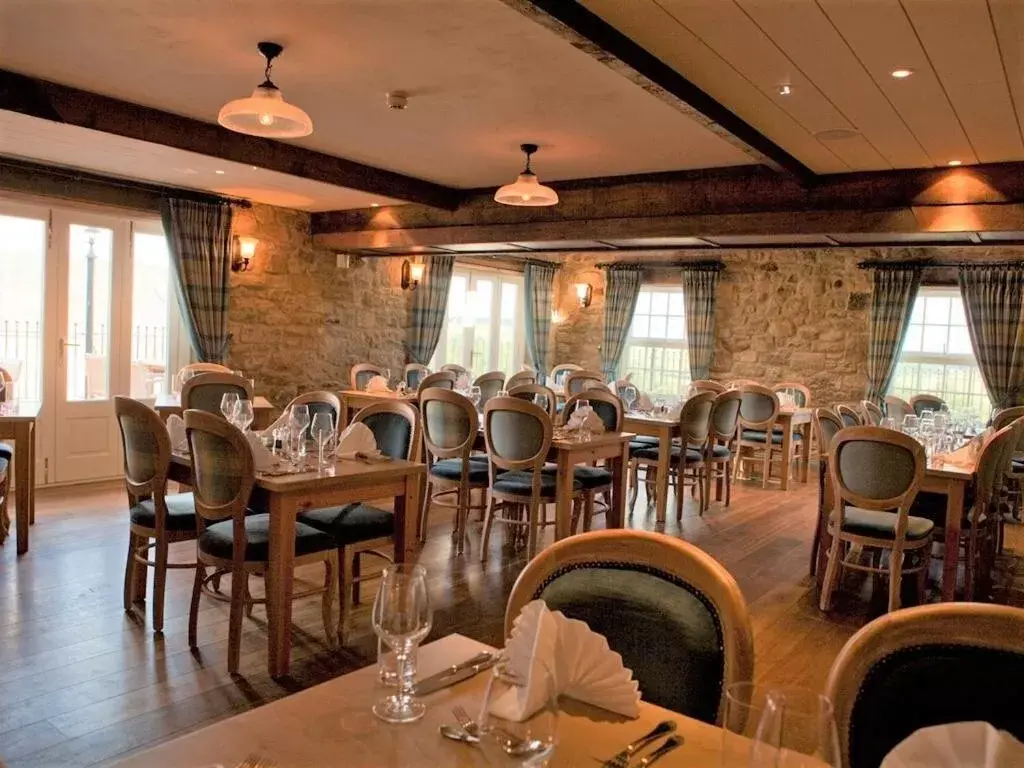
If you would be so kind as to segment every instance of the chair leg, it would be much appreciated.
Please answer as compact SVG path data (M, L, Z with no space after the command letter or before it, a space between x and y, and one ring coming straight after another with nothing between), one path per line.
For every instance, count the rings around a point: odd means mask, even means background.
M338 558L338 578L339 606L338 635L341 645L347 645L349 639L352 609L352 591L351 586L354 582L354 565L355 555L347 547L340 547L337 552Z
M728 508L731 503L731 496L732 474L731 472L734 461L730 461L725 464L725 470L723 476L723 482L725 490L725 507Z
M471 491L468 487L459 487L457 494L456 525L455 524L456 545L456 554L461 555L464 551L464 544L467 532Z
M229 674L237 674L240 657L241 626L245 607L245 593L248 575L244 569L233 569L231 573L231 595L229 619L228 656L228 668Z
M351 587L351 597L352 605L357 605L361 603L361 579L362 553L358 552L354 552L351 557L352 564L351 567L351 579L350 583Z
M136 545L136 537L134 533L129 532L129 537L127 559L124 580L124 593L123 597L124 609L127 613L132 610L133 602L133 592L135 565L134 557Z
M535 556L537 552L539 525L539 517L541 513L541 506L536 499L531 499L528 509L528 529L527 552L528 558L532 560Z
M928 566L930 559L931 541L926 546L918 551L918 555L920 568L917 574L917 601L918 605L923 605L925 601L928 570Z
M902 574L905 558L905 554L902 550L898 551L894 549L891 553L890 558L890 573L889 594L887 611L892 612L899 609L901 601Z
M165 538L157 538L155 546L155 561L153 591L153 632L162 633L164 621L164 611L168 553L168 543Z
M628 475L629 481L628 485L630 494L629 505L629 514L632 515L634 510L639 491L638 470L638 466L634 460L629 466Z
M837 579L841 571L841 561L840 557L841 541L840 537L837 533L833 538L828 556L825 576L820 599L820 608L823 612L827 612L831 609L833 592L835 588Z
M423 504L420 511L419 528L419 540L421 544L425 542L427 533L428 516L433 488L432 483L428 480L426 487Z
M772 452L771 445L770 443L764 448L763 471L763 480L762 484L763 488L768 488L771 471L771 456Z
M337 629L333 616L333 607L334 587L336 580L335 574L338 569L338 551L329 552L328 557L325 561L325 574L324 591L322 601L322 618L328 647L335 648L338 640Z
M977 537L977 529L972 529L969 534L966 548L965 569L965 599L971 601L976 601L976 572L978 556Z
M595 512L595 494L592 492L588 492L584 497L583 528L583 532L590 532Z
M495 508L497 504L495 498L491 494L486 508L483 526L480 558L482 562L486 562L489 552L489 545L494 518Z
M251 618L255 605L253 601L250 589L248 574L246 574L243 585L244 605L245 605L244 614L246 618Z
M740 468L743 460L742 457L742 447L737 446L736 451L732 465L732 481L735 482L739 479Z
M197 563L190 605L188 633L189 646L192 650L198 648L197 637L197 628L199 604L203 582L206 576L206 568L202 563Z
M685 471L681 462L679 469L679 474L675 497L675 512L677 521L681 521L683 513L683 509L685 492L685 486L684 482L685 476Z

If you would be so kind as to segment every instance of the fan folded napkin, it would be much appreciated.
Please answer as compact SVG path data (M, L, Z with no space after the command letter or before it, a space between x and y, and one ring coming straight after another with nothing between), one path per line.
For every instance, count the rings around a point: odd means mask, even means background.
M469 389L471 385L469 378L467 374L459 374L456 379L454 385L454 389L457 391L465 391Z
M390 392L390 390L387 379L380 375L375 375L367 383L366 391L371 392Z
M986 722L960 722L919 729L901 742L888 754L881 764L881 768L1016 768L1024 764L1024 745L1007 732L998 730Z
M254 469L258 472L271 472L278 468L280 462L277 456L271 453L262 443L262 439L258 434L251 432L245 433L252 452L254 463Z
M990 427L953 452L940 454L936 457L938 463L949 464L963 468L972 469L976 466L977 460L984 446L995 432Z
M525 682L520 686L512 687L492 703L490 712L504 719L519 722L527 720L555 696L565 696L622 715L635 718L639 715L640 691L631 671L623 666L622 657L610 649L606 639L589 628L586 623L565 617L561 612L550 610L542 600L535 600L525 606L515 621L504 652L510 675Z
M188 445L185 425L183 419L176 414L172 414L167 417L166 426L170 439L172 451L176 453L188 453Z
M594 412L593 407L583 407L575 409L569 417L565 425L568 430L573 431L584 429L589 429L592 434L602 434L605 430L604 423L598 414Z
M637 410L646 411L652 411L654 406L651 397L644 392L639 392L637 400L634 406Z
M338 445L337 454L339 458L346 459L356 458L356 453L370 456L378 455L378 449L373 432L363 422L356 422L345 428L338 439Z

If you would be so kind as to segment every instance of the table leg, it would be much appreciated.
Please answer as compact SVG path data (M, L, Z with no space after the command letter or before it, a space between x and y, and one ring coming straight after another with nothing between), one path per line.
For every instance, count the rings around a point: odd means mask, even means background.
M35 422L29 422L28 427L28 451L29 455L28 470L29 474L28 495L29 523L34 526L35 521L35 485L36 463L36 445Z
M791 469L791 455L793 440L793 427L791 419L784 419L783 426L782 455L780 473L780 486L781 490L787 490L789 485L789 480Z
M396 563L408 562L413 563L416 559L416 543L418 539L418 523L422 483L419 475L405 475L404 492L394 498L395 526L394 559Z
M943 557L941 590L943 602L953 601L955 597L959 556L959 545L963 512L964 494L964 483L950 480L948 484L945 530L945 549Z
M799 472L799 481L806 484L809 480L809 474L810 452L812 433L810 422L804 422L800 427L802 455L803 459L800 465Z
M31 460L31 453L29 446L31 431L31 425L27 422L16 422L14 428L15 454L14 458L15 468L15 480L17 487L15 496L17 555L25 554L29 548L30 496L31 478L30 468Z
M291 627L294 559L295 525L297 510L295 499L284 494L270 493L269 561L266 579L266 602L268 630L268 671L273 678L288 674L290 666Z
M628 489L629 444L627 443L623 445L621 454L617 457L611 459L609 468L612 474L613 480L611 499L611 504L606 514L606 527L610 529L623 527Z
M671 451L672 433L669 429L661 428L658 435L659 439L659 448L655 479L656 495L656 522L664 524L666 520L667 501L671 460ZM677 488L677 493L682 493L681 486Z
M571 534L571 527L573 478L573 465L570 461L569 451L560 449L557 454L556 505L555 536L556 541L566 538Z

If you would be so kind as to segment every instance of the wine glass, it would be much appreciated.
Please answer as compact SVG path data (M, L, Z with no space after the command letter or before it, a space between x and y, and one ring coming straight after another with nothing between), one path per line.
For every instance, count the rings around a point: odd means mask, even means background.
M240 429L244 432L247 430L254 419L254 415L251 401L247 399L236 399L232 422Z
M390 385L391 377L391 368L384 368L382 374L385 380L386 384Z
M919 418L915 415L907 414L904 415L901 427L901 431L905 434L912 436L916 435L919 425Z
M492 671L475 729L481 748L488 760L488 764L495 766L547 766L554 754L557 742L558 710L557 697L550 692L539 710L523 721L514 718L509 706L523 699L519 690L526 681L513 675L506 659L499 659ZM553 678L546 666L534 672ZM549 685L546 690L553 691L554 686Z
M412 675L408 673L407 666L419 643L428 635L432 625L432 614L426 580L426 571L422 566L401 563L390 565L384 569L379 588L372 610L372 624L379 638L394 651L398 669L398 689L375 704L372 710L377 717L388 723L408 723L422 718L426 711L425 705L412 697Z
M895 430L896 426L895 419L892 417L884 417L880 424L881 427L886 429Z
M227 392L222 395L220 406L220 410L224 418L229 422L233 423L236 406L240 399L237 392Z
M474 385L469 387L468 393L468 397L475 406L479 406L482 396L481 387Z
M637 392L635 387L631 386L622 387L621 396L626 408L627 412L631 412L634 404L637 399Z
M290 441L294 446L292 452L293 458L299 458L305 454L305 443L304 436L305 432L310 423L310 417L308 405L304 404L296 404L291 407L289 418L289 435Z
M334 428L333 419L330 413L324 412L317 412L313 417L310 429L310 434L316 442L318 449L318 470L324 466L324 449L326 445L330 440L334 432Z

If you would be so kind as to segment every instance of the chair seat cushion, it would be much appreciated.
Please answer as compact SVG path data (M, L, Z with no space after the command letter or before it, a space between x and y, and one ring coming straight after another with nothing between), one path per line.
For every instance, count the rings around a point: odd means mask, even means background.
M580 466L574 467L574 480L586 490L603 486L611 485L613 480L611 472L606 469L598 467ZM545 466L542 470L543 474L553 475L557 473L557 465L550 464Z
M641 435L638 435L631 439L631 444L644 445L651 445L658 446L661 440L658 437Z
M930 520L936 528L942 528L946 525L947 505L948 498L945 494L929 491L921 491L917 495L911 505L910 512L912 516ZM975 485L971 483L966 486L964 494L962 528L970 528L970 513L974 504L976 494Z
M1012 472L1024 472L1024 459L1018 459L1014 458L1012 461Z
M0 481L6 478L8 468L9 464L9 459L2 456L0 456Z
M762 430L741 430L741 439L745 441L754 441L764 443L766 436L766 432ZM775 445L781 445L783 441L784 436L781 431L773 431L771 435L771 442ZM793 432L793 440L796 442L802 440L802 435L798 432Z
M658 446L651 446L645 448L631 449L630 452L631 457L648 461L658 461L659 451ZM687 447L685 455L685 462L688 464L700 462L702 458L701 452L693 448ZM681 446L673 445L670 450L670 459L671 463L678 463L682 452Z
M246 544L244 559L249 562L264 562L268 560L270 514L258 514L245 517L245 532ZM232 558L233 540L233 521L229 519L211 525L199 536L198 545L200 551L214 557L228 559ZM303 523L295 522L295 553L297 557L336 548L336 542L331 535Z
M844 520L843 531L847 533L881 539L894 539L896 522L898 518L897 514L881 511L867 510L855 507L847 507ZM921 517L909 516L906 538L911 541L919 540L928 536L934 528L932 521ZM832 521L836 519L836 513L832 512Z
M388 536L394 533L394 512L382 510L372 506L360 503L345 505L311 510L300 514L298 518L299 522L332 535L338 545L352 544Z
M0 459L4 459L8 461L8 462L12 460L13 456L13 447L9 445L4 443L0 443Z
M532 493L533 473L528 471L511 471L503 474L495 480L492 489L497 492L524 496L528 496ZM542 471L540 475L540 492L543 497L555 497L557 477L553 474L548 474ZM582 489L582 484L574 479L573 488L574 492Z
M459 459L446 459L434 463L430 469L431 476L448 480L461 481L463 462ZM488 464L486 460L480 461L470 459L469 464L468 477L470 483L480 483L484 484L488 482Z
M193 494L191 492L165 496L165 504L167 508L167 516L165 521L166 529L176 531L196 531L196 513ZM130 509L130 519L132 524L148 528L155 528L156 522L156 513L154 503L152 499L142 501Z
M730 450L726 445L718 444L714 444L711 451L714 458L730 458L732 455Z

